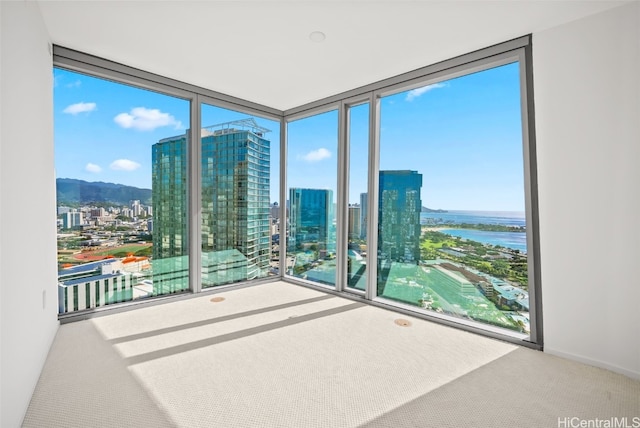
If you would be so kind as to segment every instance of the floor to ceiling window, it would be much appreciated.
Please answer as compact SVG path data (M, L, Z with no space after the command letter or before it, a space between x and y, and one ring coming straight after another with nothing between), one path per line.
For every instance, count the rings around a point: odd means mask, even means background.
M414 82L408 91L401 87L380 98L380 151L378 201L377 295L434 312L514 331L526 335L530 332L529 319L527 224L525 212L525 186L519 62L512 63L416 87Z
M57 204L59 313L67 313L132 300L184 291L189 288L188 216L188 168L190 108L189 101L75 72L57 68L54 72L55 158Z
M541 344L541 329L535 150L531 96L530 39L525 37L285 111L281 111L174 81L167 87L166 79L118 65L102 70L102 60L59 48L55 61L68 67L55 68L55 132L59 235L58 244L60 310L63 314L141 298L220 287L252 280L280 278L354 294L367 301L513 340Z
M347 174L348 178L347 197L348 210L347 221L347 248L346 289L365 291L367 282L367 266L368 256L367 235L368 199L369 125L370 104L366 102L345 105L345 118L347 130L346 136L347 140L348 161Z
M280 226L279 185L279 166L280 122L261 118L204 103L202 107L201 156L201 196L202 228L201 232L202 288L274 276L279 273L279 230Z
M522 38L379 82L284 112L288 123L286 172L290 207L287 251L291 261L286 272L290 277L334 286L337 292L347 291L391 308L397 308L460 327L534 344L541 342L541 326L534 135L530 131L533 121L529 38ZM309 203L312 192L336 195L335 219L338 233L335 260L329 249L333 242L318 224L327 225L331 204ZM326 144L333 137L337 119L326 122L319 119L335 104L339 104L338 171L333 170L333 163L319 164L333 154ZM310 163L306 153L316 155Z
M286 274L299 278L327 285L336 285L336 201L338 130L338 110L331 111L289 122L287 129L287 177L288 217Z

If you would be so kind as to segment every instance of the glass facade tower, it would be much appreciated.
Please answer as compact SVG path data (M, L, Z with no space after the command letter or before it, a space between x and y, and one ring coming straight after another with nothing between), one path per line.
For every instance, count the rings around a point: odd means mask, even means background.
M189 289L188 264L188 240L187 181L188 147L186 134L161 140L152 146L152 204L154 216L152 240L153 244L152 257L153 287L153 295L160 295L182 291Z
M420 217L422 206L420 193L422 185L422 175L416 171L404 170L379 171L379 226L378 249L381 259L390 261L413 262L417 263L420 258L420 236L421 232Z
M203 128L202 133L202 286L206 287L264 277L268 275L271 249L271 240L269 219L270 205L270 141L263 137L268 130L257 125L254 119L244 119Z
M268 275L270 252L269 206L270 142L262 136L269 130L259 127L253 119L244 119L203 128L201 132L202 164L202 286L206 287L263 277ZM187 156L186 135L164 139L154 145L153 208L155 215L153 238L154 246L154 263L157 255L161 257L172 257L187 254L187 241L174 239L180 227L181 237L186 237L186 198L176 199L176 194L186 195ZM165 154L167 160L162 163L159 153Z
M288 243L290 251L303 249L306 244L318 245L318 251L335 251L335 239L332 239L333 217L333 190L320 189L290 188L290 231Z

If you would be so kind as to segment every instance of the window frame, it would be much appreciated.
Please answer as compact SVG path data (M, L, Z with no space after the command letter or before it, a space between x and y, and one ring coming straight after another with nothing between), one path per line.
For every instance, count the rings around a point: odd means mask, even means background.
M58 45L53 45L53 60L52 67L79 73L92 77L185 100L190 103L190 113L188 155L188 189L187 193L189 268L189 287L186 293L157 296L139 301L131 301L84 310L58 314L58 319L62 323L89 318L104 312L122 311L135 306L159 304L168 299L185 298L202 293L215 293L239 284L227 284L211 288L203 289L201 279L201 253L200 244L201 222L201 206L200 195L201 183L200 170L201 146L192 142L200 140L198 131L201 127L201 107L203 103L281 122L283 115L282 111L238 98L182 82ZM281 278L281 276L262 278L238 283L244 286L256 283L271 282Z
M541 299L537 170L535 143L531 34L380 81L284 111L284 120L288 122L294 118L313 116L326 111L339 102L339 146L338 191L344 193L344 186L348 184L348 124L345 110L348 106L370 101L369 138L368 207L378 207L380 148L380 103L382 97L493 68L515 62L519 62L525 210L527 242L530 313L530 332L528 338L523 339L521 334L510 334L507 330L480 323L437 314L377 296L377 263L368 263L368 279L364 298L343 291L346 287L341 283L346 269L346 247L337 252L337 284L333 292L351 298L360 298L367 303L487 336L537 349L543 349L542 298ZM378 239L378 209L369 209L367 229L368 244L367 253L376 255ZM346 215L348 202L339 193L337 203L339 238L344 240ZM326 290L299 278L287 277L288 281Z
M281 201L285 201L285 208L281 214L281 220L285 226L285 233L280 232L280 268L281 278L286 281L303 284L322 291L330 291L337 289L340 278L338 274L340 262L342 263L340 255L337 256L336 263L337 268L336 273L336 285L332 287L331 285L307 280L286 274L286 270L288 238L288 231L286 227L289 221L289 214L286 208L286 203L289 192L289 184L287 180L287 172L288 124L334 111L337 112L338 120L336 131L338 151L337 164L337 193L336 198L338 212L341 208L339 201L341 190L340 186L341 166L341 148L343 144L340 133L343 110L341 102L331 102L315 108L301 111L297 113L287 116L283 115L281 130L281 134L285 136L281 150L283 156L281 166ZM338 222L337 240L339 240L339 228L341 227ZM337 250L338 242L336 242L336 253L339 254Z
M57 45L53 45L53 67L69 70L187 100L190 102L190 136L188 209L189 215L190 295L280 280L296 283L447 325L537 349L543 349L543 337L537 169L534 117L532 57L532 38L530 34L405 73L283 111L162 76ZM345 191L348 187L349 175L349 148L347 144L349 134L348 109L361 103L369 103L368 207L378 207L378 175L380 160L380 97L518 61L520 65L520 86L526 217L530 312L530 334L528 339L515 338L477 323L467 323L462 320L442 318L433 313L422 313L405 305L396 305L376 296L376 263L369 264L367 285L364 296L345 291L346 256L348 205ZM279 197L281 209L280 220L285 227L288 220L286 206L288 185L287 180L287 166L288 124L294 121L338 109L338 137L337 237L336 286L334 290L286 275L287 230L280 230L280 275L206 289L202 288L199 272L201 267L200 252L200 201L201 181L199 164L201 155L199 145L192 142L200 140L198 131L201 127L201 107L204 103L280 122L280 170ZM157 303L168 298L186 298L182 296L163 296L139 302L128 302L78 313L58 315L61 322L89 317L104 310L122 310L128 306ZM377 254L377 235L378 209L369 209L367 226L368 254Z

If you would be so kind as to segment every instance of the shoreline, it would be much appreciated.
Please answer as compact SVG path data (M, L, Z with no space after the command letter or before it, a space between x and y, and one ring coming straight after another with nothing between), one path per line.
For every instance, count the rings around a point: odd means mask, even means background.
M431 231L440 232L443 230L455 229L455 227L445 226L423 226L425 225L421 226L422 231Z
M492 240L486 240L479 237L471 238L450 233L446 231L460 231L461 234L464 234L477 232L489 234L500 234L500 236L507 237L511 234L516 232L519 233L527 233L523 231L487 231L482 229L462 228L458 227L455 224L446 226L441 225L435 226L421 226L422 233L431 232L438 232L452 238L459 238L476 242L486 246L493 247L499 246L508 251L518 251L525 256L527 252L526 244L522 249L520 246L514 247L512 243L504 242L504 240L498 239L500 242L495 242Z

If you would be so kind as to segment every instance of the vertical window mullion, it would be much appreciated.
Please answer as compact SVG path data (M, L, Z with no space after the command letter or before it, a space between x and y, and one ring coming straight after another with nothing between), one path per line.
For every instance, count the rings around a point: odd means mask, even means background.
M347 279L346 261L348 252L347 246L348 214L348 200L347 200L349 181L348 175L349 159L349 115L350 107L343 102L339 105L338 118L338 166L337 170L338 174L337 179L337 200L336 219L337 223L336 250L336 291L343 291L345 287L345 283Z
M371 95L371 104L369 114L369 167L367 207L367 214L368 218L367 227L367 254L368 270L367 285L365 295L365 299L372 300L377 297L378 237L378 207L379 165L380 131L380 94L374 91Z
M201 143L201 104L199 95L195 94L190 101L191 117L189 136L189 143L187 147L189 159L188 178L188 195L189 199L188 204L189 232L189 262L190 276L189 287L192 293L199 293L202 289L201 274L201 232L202 228L201 189L202 185L201 174L201 160L202 156Z
M540 266L539 225L537 190L537 165L535 137L533 93L532 59L531 45L519 49L518 56L520 67L520 86L523 150L523 162L525 186L525 205L527 226L528 282L530 329L530 342L543 346L542 303L540 277L541 273Z
M279 189L280 195L280 210L279 214L280 218L279 237L279 275L280 279L284 279L285 274L288 267L287 256L287 248L289 213L287 207L287 157L288 135L287 131L288 127L288 121L283 117L280 122L280 185Z

